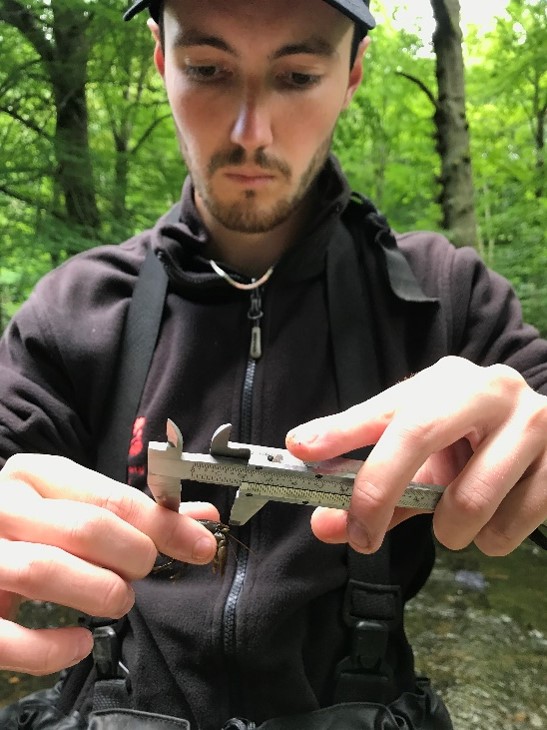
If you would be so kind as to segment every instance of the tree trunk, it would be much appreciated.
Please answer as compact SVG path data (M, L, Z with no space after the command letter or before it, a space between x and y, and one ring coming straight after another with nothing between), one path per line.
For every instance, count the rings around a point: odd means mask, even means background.
M547 102L541 98L541 75L537 72L534 76L533 122L534 128L533 130L535 146L537 179L535 189L536 198L541 199L544 194L545 160L545 125L547 114Z
M475 212L468 123L466 119L464 66L462 50L462 36L460 28L460 6L458 0L431 0L437 26L433 35L433 44L437 59L436 67L438 88L435 118L437 130L437 147L441 160L441 191L440 198L443 214L443 225L454 244L458 246L466 245L477 246L478 239Z
M69 5L65 0L52 3L54 18L55 55L48 67L55 100L56 118L55 148L56 152L58 182L63 192L68 219L82 227L94 230L99 229L100 219L97 207L88 134L88 115L86 91L89 44L86 36L87 20L84 14Z
M34 47L50 81L56 114L56 126L54 138L56 168L51 177L63 193L66 223L86 229L93 236L99 228L100 220L97 205L88 135L88 117L86 91L88 55L87 27L89 23L89 6L79 0L52 0L48 5L52 13L53 23L49 28L43 19L33 12L31 4L25 4L17 0L0 0L0 19L18 29Z

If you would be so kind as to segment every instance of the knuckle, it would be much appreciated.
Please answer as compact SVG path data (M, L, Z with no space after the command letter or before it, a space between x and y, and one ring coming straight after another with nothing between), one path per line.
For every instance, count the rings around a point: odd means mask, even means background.
M421 454L427 448L427 444L433 443L439 430L438 423L433 419L424 419L419 422L415 422L401 427L401 441L404 445L404 448L411 453Z
M460 372L463 370L467 371L470 367L474 367L473 363L466 359L455 355L448 355L443 357L438 361L437 366L439 368L449 372Z
M475 520L488 514L491 510L491 500L488 495L490 491L486 482L476 475L474 480L475 482L473 488L458 489L452 497L455 510L466 517ZM485 485L485 489L479 488Z
M437 541L445 547L455 551L465 549L471 543L471 539L464 536L460 533L451 529L451 526L440 520L435 513L433 520L433 532Z
M110 573L107 580L103 584L103 588L100 600L97 605L94 614L98 616L104 615L110 618L120 618L127 612L128 591L126 583L117 575Z
M29 480L31 457L27 454L15 454L9 457L0 471L0 484L5 484L9 481L13 481L28 482Z
M161 545L161 551L169 555L175 556L180 553L181 547L180 527L179 522L169 521L169 523L163 526ZM189 527L191 526L191 517L185 524Z
M475 538L475 543L480 550L489 557L503 557L511 553L517 546L519 542L515 540L515 536L508 530L500 527L492 523L488 523Z
M386 495L384 490L376 484L366 479L360 479L358 476L355 481L353 493L353 502L357 502L359 511L370 512L374 512L379 510L385 508L386 499Z
M123 578L129 581L139 580L148 575L153 568L158 556L158 550L151 539L147 538L139 547L138 550L133 551L136 557L138 551L138 560L134 560L131 565L126 565L123 570L119 571Z
M545 440L545 435L547 432L547 397L539 394L529 389L524 398L527 415L527 425L530 430L539 435Z
M41 599L44 586L51 585L59 574L59 556L60 550L51 546L41 545L39 554L34 545L25 544L23 554L19 556L19 564L15 569L15 583L21 594L29 598Z
M103 506L104 509L129 523L133 523L136 518L139 511L138 505L133 497L130 487L121 486L121 488L112 490L104 499Z
M517 394L524 389L528 387L522 375L508 365L497 363L487 367L484 371L488 386L496 393L502 396L513 395Z
M86 505L74 504L72 512L70 516L70 523L66 526L69 543L90 546L94 545L110 527L107 513L90 505Z

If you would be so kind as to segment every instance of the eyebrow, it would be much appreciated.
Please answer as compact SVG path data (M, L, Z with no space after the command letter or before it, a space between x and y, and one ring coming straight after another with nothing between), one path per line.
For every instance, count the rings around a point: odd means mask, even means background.
M288 44L275 51L272 56L272 60L276 60L283 57L287 56L303 54L320 56L329 58L334 56L336 52L332 45L323 38L317 36L313 36L300 43Z
M220 50L225 51L233 55L237 55L233 49L221 38L217 36L205 34L195 30L188 30L178 32L173 43L175 48L182 48L192 46L210 46Z
M326 40L318 36L310 36L309 38L297 43L286 44L278 49L270 56L270 60L276 60L288 56L304 54L329 58L335 56L337 52L333 46ZM182 48L194 46L208 46L228 53L236 57L240 54L220 37L195 30L189 29L190 30L180 31L175 38L174 43L174 48Z

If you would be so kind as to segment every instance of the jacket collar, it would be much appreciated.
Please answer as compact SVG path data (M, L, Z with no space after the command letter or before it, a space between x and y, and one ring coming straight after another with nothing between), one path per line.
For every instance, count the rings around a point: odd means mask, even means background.
M166 264L170 278L177 282L188 285L212 285L218 283L219 277L213 273L208 262L207 251L210 236L195 206L193 184L189 176L184 183L181 200L165 215L158 222L152 232L152 246ZM335 158L330 156L316 182L321 197L317 207L318 214L311 219L299 238L276 265L274 276L287 282L301 280L315 276L324 269L327 244L341 213L350 201L350 190Z

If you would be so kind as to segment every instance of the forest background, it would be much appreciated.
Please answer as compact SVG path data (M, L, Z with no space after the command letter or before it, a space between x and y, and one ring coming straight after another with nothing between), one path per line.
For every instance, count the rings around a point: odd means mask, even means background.
M151 65L151 38L144 22L120 23L123 0L0 0L0 332L40 277L69 256L96 245L119 242L151 225L178 198L184 173L162 85ZM355 189L372 198L396 230L421 229L444 230L455 243L475 245L488 264L511 280L522 301L525 317L547 335L547 272L545 172L545 120L547 108L547 76L544 69L547 28L545 0L500 0L498 17L487 32L469 26L462 42L474 191L470 190L477 232L464 240L448 227L443 204L443 169L439 154L436 58L432 45L417 33L397 29L400 7L389 12L380 0L373 0L372 8L379 21L365 65L365 83L339 125L334 148Z

